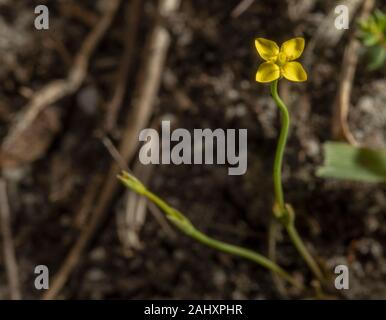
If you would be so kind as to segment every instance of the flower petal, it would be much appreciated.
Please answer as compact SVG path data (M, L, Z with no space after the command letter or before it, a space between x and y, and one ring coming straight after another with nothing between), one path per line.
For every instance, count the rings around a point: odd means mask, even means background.
M299 62L294 61L292 62L287 62L282 68L282 73L285 78L291 81L300 82L306 81L307 79L307 73Z
M294 38L289 40L285 42L281 45L280 52L284 53L289 61L294 60L300 57L304 49L305 44L305 40L303 38L297 37L299 38Z
M277 44L273 41L266 39L262 38L258 38L256 39L255 40L255 46L259 54L264 60L269 61L275 59L279 53L279 48Z
M267 82L271 82L279 78L280 76L280 70L279 66L271 62L265 62L260 65L256 74L256 81L259 82L265 83Z

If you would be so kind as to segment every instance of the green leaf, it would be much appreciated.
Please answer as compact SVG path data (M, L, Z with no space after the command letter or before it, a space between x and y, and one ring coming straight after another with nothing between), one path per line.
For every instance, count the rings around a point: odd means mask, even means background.
M377 44L379 40L377 36L373 34L365 34L365 35L362 39L364 45L368 47L373 46Z
M386 30L386 14L377 9L366 19L359 22L359 27L361 32L359 37L364 45L370 47L378 44L382 46L385 44Z
M133 175L123 170L117 177L125 186L134 191L144 196L154 203L165 213L167 218L180 229L186 233L191 233L192 225L188 219L179 211L175 209L170 206L163 200L155 194L149 191L146 186Z
M384 20L385 22L386 16L381 10L377 9L374 12L374 16L376 21L378 24L383 22Z
M381 46L377 46L370 48L368 51L368 57L369 59L368 68L371 72L380 68L385 64L386 60L386 49Z
M125 186L131 189L140 194L145 195L147 191L146 187L134 176L125 171L122 171L117 177Z
M331 178L365 182L370 182L377 183L386 182L386 150L379 150L356 147L345 143L335 142L328 142L324 144L325 159L324 165L317 170L317 176L325 178Z

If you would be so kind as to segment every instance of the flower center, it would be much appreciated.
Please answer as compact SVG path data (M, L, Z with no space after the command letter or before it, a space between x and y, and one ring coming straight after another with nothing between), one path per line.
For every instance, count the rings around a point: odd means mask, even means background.
M282 66L288 61L286 54L284 52L280 52L277 58L276 63L278 65L281 67Z

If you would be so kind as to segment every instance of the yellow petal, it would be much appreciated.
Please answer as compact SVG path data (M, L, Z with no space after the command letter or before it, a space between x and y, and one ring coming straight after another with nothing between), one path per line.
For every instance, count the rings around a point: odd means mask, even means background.
M305 40L303 38L297 37L299 38L294 38L287 41L283 43L280 49L280 52L285 54L287 58L288 61L294 60L300 57L304 49L305 44Z
M294 61L292 62L287 62L282 68L282 73L285 78L291 81L300 82L306 81L307 79L307 73L299 62Z
M258 38L256 39L255 40L255 46L259 54L264 60L269 61L275 59L279 53L279 48L277 44L273 41L266 39L262 38Z
M256 81L264 83L273 81L279 78L280 76L280 70L279 66L271 62L265 62L260 65L256 74Z

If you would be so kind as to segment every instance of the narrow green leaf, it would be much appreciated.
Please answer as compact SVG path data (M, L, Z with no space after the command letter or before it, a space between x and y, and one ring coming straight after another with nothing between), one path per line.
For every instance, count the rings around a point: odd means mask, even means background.
M332 178L356 181L377 183L386 182L386 150L379 150L355 147L346 143L334 142L328 142L324 144L325 159L324 165L317 170L317 176L325 178Z
M363 44L368 47L369 47L373 46L377 44L379 40L377 36L373 34L366 34L363 38Z
M374 46L368 50L369 61L368 68L371 72L380 68L385 64L386 60L386 49L381 46Z

